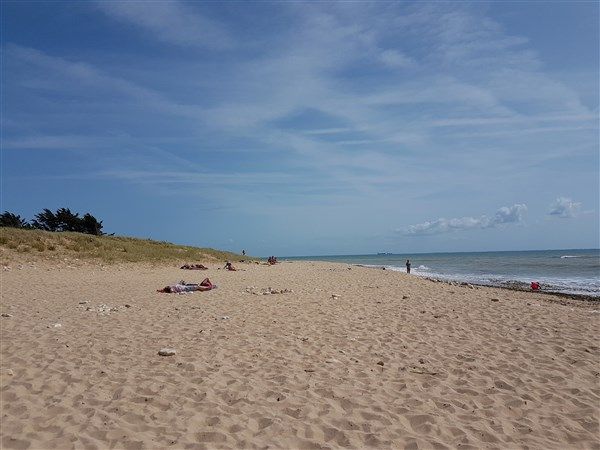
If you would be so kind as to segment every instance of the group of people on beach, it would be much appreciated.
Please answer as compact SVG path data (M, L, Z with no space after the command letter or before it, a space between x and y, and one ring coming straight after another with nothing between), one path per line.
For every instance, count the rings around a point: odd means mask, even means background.
M193 270L208 270L208 268L202 264L185 264L179 268L182 268L180 269Z
M277 263L278 262L276 257L274 256L270 256L267 260L267 261L269 265L273 265Z
M181 293L199 291L208 291L216 288L217 286L210 281L209 278L205 278L201 283L185 283L183 280L176 284L170 285L156 291L158 292L165 293ZM191 270L208 270L208 268L202 264L190 264L186 263L181 266L180 269ZM224 269L230 271L237 271L237 270L230 261L226 261ZM273 264L277 262L275 257L268 257L269 264ZM244 256L246 251L241 251Z

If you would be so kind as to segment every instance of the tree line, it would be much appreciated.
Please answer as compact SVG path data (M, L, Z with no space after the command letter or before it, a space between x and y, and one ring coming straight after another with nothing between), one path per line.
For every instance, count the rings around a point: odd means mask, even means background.
M88 213L86 213L81 217L76 213L71 212L69 208L60 208L53 212L46 208L34 217L34 219L28 222L19 215L6 211L0 215L0 227L7 227L31 229L38 229L55 232L66 231L70 231L96 235L103 235L102 228L102 221L98 221L95 217Z

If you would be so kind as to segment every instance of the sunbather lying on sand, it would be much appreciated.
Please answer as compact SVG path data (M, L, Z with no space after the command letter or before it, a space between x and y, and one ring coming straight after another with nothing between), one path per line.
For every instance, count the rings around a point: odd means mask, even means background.
M181 269L194 270L208 270L208 268L201 264L183 264L185 265L181 266Z
M211 283L211 281L206 277L200 284L179 284L167 286L162 289L157 290L157 292L168 293L179 293L184 292L203 291L207 291L216 288L217 286Z

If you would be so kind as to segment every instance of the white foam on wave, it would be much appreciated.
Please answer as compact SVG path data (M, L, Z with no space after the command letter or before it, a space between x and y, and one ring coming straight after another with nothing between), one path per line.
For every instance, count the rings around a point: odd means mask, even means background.
M421 265L416 268L419 270L427 271L432 269L430 269L430 268L424 265Z
M570 258L579 258L582 256L570 255L564 255L560 257L561 259Z
M514 284L518 284L525 288L528 287L531 281L539 281L543 288L549 292L557 292L569 294L574 294L587 295L595 297L600 297L600 280L575 277L570 278L550 277L511 276L487 273L488 274L454 274L431 272L429 268L425 269L420 268L425 266L420 266L412 271L413 275L447 281L465 282L479 285L496 286L505 286ZM366 265L366 267L385 268L392 271L405 272L405 268L398 266Z

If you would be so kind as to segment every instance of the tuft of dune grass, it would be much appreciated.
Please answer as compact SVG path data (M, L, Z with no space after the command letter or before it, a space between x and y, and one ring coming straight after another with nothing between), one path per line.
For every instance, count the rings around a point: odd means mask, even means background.
M168 242L117 236L97 236L73 232L49 232L41 230L33 230L2 227L0 231L0 259L5 263L13 260L32 259L51 259L62 258L95 259L107 263L136 262L146 262L157 263L177 260L186 262L215 261L251 259L234 253L216 250L211 248L204 248L176 245Z

